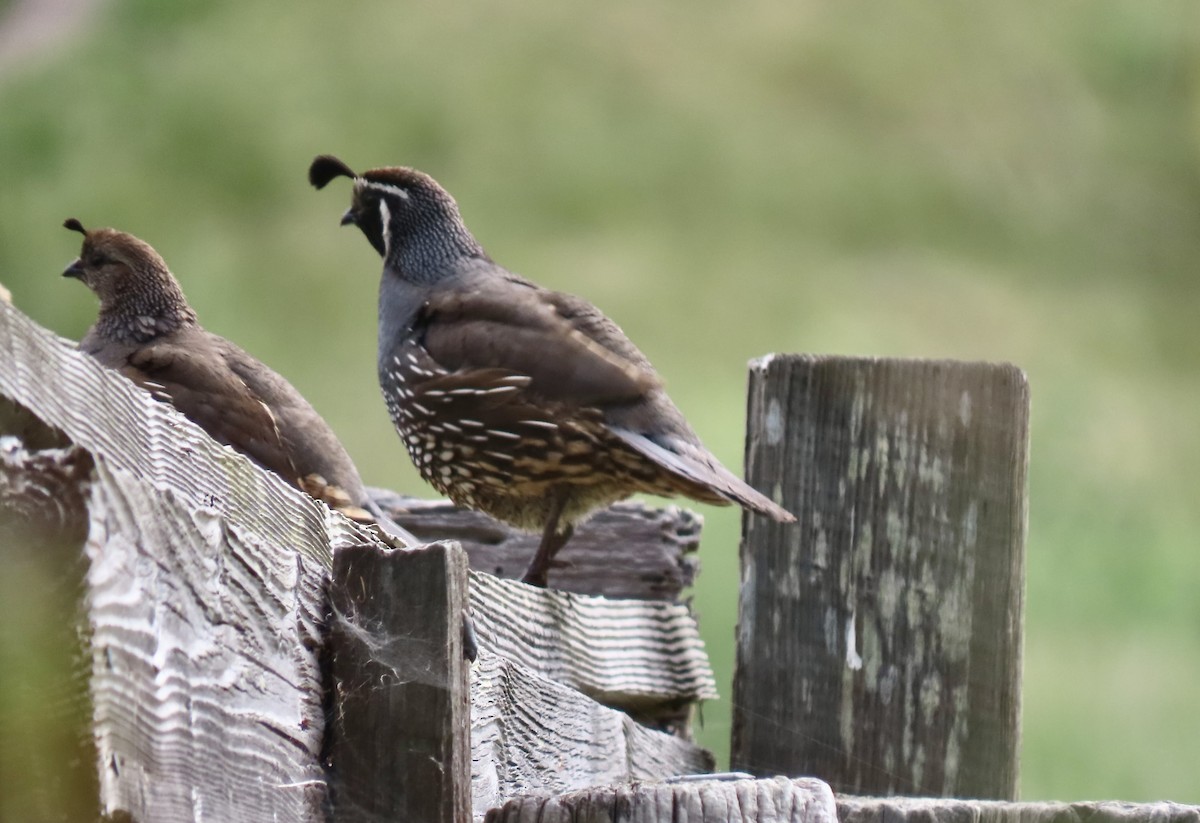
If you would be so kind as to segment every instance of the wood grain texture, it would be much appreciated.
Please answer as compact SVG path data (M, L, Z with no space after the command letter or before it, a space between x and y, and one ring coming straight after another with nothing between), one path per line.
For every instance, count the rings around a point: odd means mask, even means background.
M90 668L101 807L116 820L324 821L330 812L328 789L320 761L324 721L320 667L331 552L361 544L382 548L373 532L346 520L214 441L173 410L96 364L7 305L0 305L0 395L27 409L93 457L96 476L89 494L87 618L91 628ZM566 787L597 774L651 778L712 767L708 754L681 740L640 727L627 716L492 655L493 676L473 680L474 724L488 731L477 740L474 785L490 785L495 797L548 781ZM587 617L605 634L629 632L631 646L652 657L679 643L690 649L684 673L664 669L652 677L702 691L707 667L692 644L696 631L676 606L597 601ZM565 672L598 693L638 682L628 671L610 677L595 650L583 656L577 639L561 640L539 636L539 648L554 650L542 665ZM536 623L552 633L578 624L552 612L566 601L550 596ZM511 642L516 633L501 627L504 609L488 610L496 643ZM634 643L633 635L654 636L665 620L666 638ZM604 608L611 608L618 628L604 629ZM630 611L644 610L641 628ZM593 673L572 658L589 659Z
M471 574L473 612L480 643L486 648L543 676L570 686L605 704L640 715L672 714L677 704L717 698L715 680L694 618L682 604L589 597L537 588L475 572Z
M767 358L752 364L747 449L748 480L795 511L801 522L787 528L753 516L744 521L732 764L753 773L815 774L839 791L1011 798L1016 792L1029 400L1026 376L1011 365L797 356Z
M229 448L221 446L190 421L120 375L99 366L93 359L76 351L74 342L55 336L7 303L0 302L0 395L29 410L46 425L63 432L70 441L113 469L132 473L156 488L173 490L181 505L206 509L227 519L232 527L247 530L276 545L295 545L298 551L329 566L329 548L375 541L369 529L345 519Z
M334 554L331 596L330 654L335 706L327 748L334 795L334 820L343 823L366 821L417 820L429 823L460 823L471 815L470 704L467 663L463 656L462 619L468 600L466 555L456 543L436 543L411 551L390 551L368 546L348 547Z
M1200 807L1166 802L1144 803L1128 803L1111 801L1062 803L1057 802L1018 803L997 801L920 798L875 798L840 796L836 799L840 823L1200 823Z
M89 562L87 607L91 629L91 687L103 809L107 814L126 813L137 821L310 821L323 820L328 791L318 758L324 731L321 673L317 656L325 613L324 570L302 553L268 543L208 509L188 506L174 490L156 490L137 476L98 460L90 505L91 525L85 548Z
M643 728L625 714L605 707L556 682L531 674L516 664L483 650L472 671L472 717L473 803L476 819L508 798L533 790L560 793L587 786L711 771L713 763L710 753L668 734Z
M622 821L637 821L641 823L837 823L834 798L829 786L813 778L779 778L758 780L702 780L698 781L628 784L592 787L556 796L529 795L511 800L487 815L485 823L618 823Z
M698 550L703 521L702 516L675 506L654 509L636 501L626 501L600 511L579 526L549 575L550 588L582 594L631 599L676 601L683 590L693 583L699 567ZM372 488L369 492L392 518L423 540L451 539L459 541L470 557L471 568L504 578L520 579L536 549L541 536L522 532L481 513L459 508L446 501L422 500Z
M107 461L111 468L134 472L156 487L173 489L183 504L209 509L228 519L232 526L258 532L266 542L295 546L297 551L328 566L330 548L376 542L373 532L334 513L230 449L217 444L191 422L118 375L105 370L7 304L0 304L0 393L31 409L39 418L67 433L77 445ZM652 510L632 504L597 516L593 538L606 535L628 539L645 538L664 548L665 561L677 571L691 567L683 557L698 544L700 518L680 509ZM481 542L515 539L516 533L477 513L459 511L437 501L420 503L409 498L405 504L410 515L401 514L402 525L411 526L424 538L469 540L471 533ZM600 579L610 576L622 579L611 549L588 573L599 580L588 588L602 594L610 589ZM621 545L623 555L640 556Z
M10 306L0 304L0 394L14 407L27 411L93 457L98 478L89 495L87 622L90 627L90 683L100 807L115 818L142 820L325 820L326 786L318 757L324 723L321 676L317 666L330 548L372 540L371 534L211 440L189 421L115 373L108 372Z

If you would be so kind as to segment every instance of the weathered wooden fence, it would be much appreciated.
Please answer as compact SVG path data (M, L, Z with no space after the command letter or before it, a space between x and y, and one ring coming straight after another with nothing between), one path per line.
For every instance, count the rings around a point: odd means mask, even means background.
M20 741L0 702L0 820L259 821L646 821L792 821L863 823L905 820L1200 820L1196 808L1159 804L1027 804L834 796L833 791L1014 798L1016 780L1028 390L1019 370L988 365L773 357L752 368L748 457L750 481L794 509L802 521L792 528L746 519L735 692L734 767L760 775L709 776L712 758L690 741L691 706L716 694L694 619L677 598L694 577L699 520L685 511L624 504L597 517L571 542L572 565L552 573L550 591L502 579L520 573L533 542L480 515L382 493L376 499L429 546L401 552L213 442L187 421L0 302L0 561L24 566L21 578L56 581L45 592L1 592L0 623L45 644L42 669L49 711L25 720ZM479 638L479 660L464 660L460 622L468 603ZM34 778L12 786L3 777L17 757Z

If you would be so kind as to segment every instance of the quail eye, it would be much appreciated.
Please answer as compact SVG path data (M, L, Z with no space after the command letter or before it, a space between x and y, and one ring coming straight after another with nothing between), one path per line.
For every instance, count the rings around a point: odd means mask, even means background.
M89 262L90 266L96 268L100 268L113 262L111 258L103 255L98 255L91 258Z

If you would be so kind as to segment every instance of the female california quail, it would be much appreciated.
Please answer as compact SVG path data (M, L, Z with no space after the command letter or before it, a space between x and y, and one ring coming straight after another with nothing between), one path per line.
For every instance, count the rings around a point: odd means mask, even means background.
M176 408L219 442L237 450L291 484L349 514L362 517L364 508L389 534L413 546L417 539L387 518L370 499L351 458L327 423L287 380L231 342L202 328L165 261L151 246L130 234L107 228L87 230L73 217L64 226L85 235L80 255L62 274L82 280L100 299L99 318L80 343L80 349Z

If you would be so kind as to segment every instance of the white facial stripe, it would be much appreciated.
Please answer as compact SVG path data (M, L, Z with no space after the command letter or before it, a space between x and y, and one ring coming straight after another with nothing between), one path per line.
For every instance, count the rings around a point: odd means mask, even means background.
M385 256L390 255L391 243L391 236L390 225L391 217L390 210L385 199L379 199L379 206L383 241L385 248Z
M401 199L408 200L410 196L407 190L398 186L372 181L364 180L365 186L381 192L392 194L401 198Z

